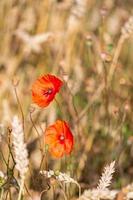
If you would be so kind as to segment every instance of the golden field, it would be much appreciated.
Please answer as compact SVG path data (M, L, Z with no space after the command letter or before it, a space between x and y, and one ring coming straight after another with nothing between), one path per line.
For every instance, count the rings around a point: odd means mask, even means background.
M0 200L69 200L90 200L107 199L128 200L133 199L133 65L133 58L132 54L133 50L133 19L132 12L133 4L132 0L16 0L0 0L0 116L0 169L1 173L0 178ZM44 143L45 128L54 123L58 118L67 121L74 137L74 147L72 153L59 159L54 159L46 150ZM41 108L33 102L31 90L33 82L39 77L46 74L53 74L61 79L64 83L60 91L48 107ZM21 183L21 172L16 167L12 122L16 114L23 126L23 132L25 147L28 152L28 167L24 179L23 186ZM23 169L23 153L19 152L20 164ZM55 174L50 175L39 172L53 170ZM59 173L64 173L64 181L60 181Z

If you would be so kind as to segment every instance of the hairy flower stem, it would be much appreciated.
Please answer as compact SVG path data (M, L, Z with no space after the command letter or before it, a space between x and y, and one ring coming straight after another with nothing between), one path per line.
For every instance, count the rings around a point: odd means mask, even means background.
M55 101L57 105L58 106L61 113L63 116L63 112L61 107L57 99L55 97Z
M77 135L77 141L80 141L81 136L80 131L80 126L78 122L77 122L79 119L79 113L75 105L74 98L74 97L69 87L67 82L65 80L64 84L65 83L67 89L69 94L70 94L71 100L71 104L69 105L72 105L71 113L74 120L75 128Z
M30 119L33 126L37 134L39 141L40 153L41 151L42 159L41 160L39 169L41 170L41 169L43 162L45 156L45 161L46 169L47 171L48 167L47 156L46 154L43 150L43 148L41 142L40 135L39 131L38 131L36 126L32 118L32 112L30 112Z
M45 169L48 170L48 166L47 153L46 152L44 153L43 154L40 164L39 171L40 171L43 165L44 157L45 159Z
M20 187L18 198L18 200L21 200L21 198L24 186L24 177L22 177Z

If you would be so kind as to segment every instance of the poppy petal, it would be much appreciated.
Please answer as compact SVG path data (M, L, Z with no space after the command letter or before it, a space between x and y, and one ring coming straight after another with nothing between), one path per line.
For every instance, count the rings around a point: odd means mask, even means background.
M32 98L33 102L37 104L37 105L41 107L45 107L49 105L50 103L54 98L57 92L59 92L60 89L63 84L63 83L60 79L53 75L47 74L49 75L45 75L40 77L33 83L32 88Z
M58 142L50 148L50 152L53 157L57 158L61 158L64 154L64 145L63 145Z
M67 123L63 121L59 120L57 120L54 124L48 127L45 131L44 138L45 144L48 144L49 148L49 151L52 156L56 158L59 158L66 154L70 154L73 148L73 136L71 132Z

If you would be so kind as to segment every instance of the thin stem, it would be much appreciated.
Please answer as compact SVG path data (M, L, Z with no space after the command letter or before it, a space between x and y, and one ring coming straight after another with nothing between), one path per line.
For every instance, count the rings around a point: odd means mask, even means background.
M8 133L8 146L9 152L7 164L9 168L10 158L11 154L10 153L10 135Z
M77 183L75 184L78 186L79 192L79 198L81 195L81 188L79 184Z
M43 163L43 160L45 156L46 170L48 168L47 159L46 153L44 153L41 142L40 135L39 131L38 131L34 122L32 118L32 112L30 112L30 119L35 130L38 136L40 149L42 156L41 163L40 161L40 165L39 169L40 167L40 171Z
M29 191L27 186L26 185L25 183L24 186L26 190L27 193L31 199L32 200L32 196Z
M24 186L24 178L22 178L21 181L20 190L19 191L18 200L21 200L21 198Z
M1 189L0 200L3 200L4 193L4 189L3 188Z
M125 38L122 34L118 42L114 55L112 63L110 67L110 69L108 77L108 84L110 84L111 85L113 78L114 73L116 69L118 60L122 47L125 40Z
M71 92L71 91L68 86L67 82L65 82L66 84L66 86L68 90L70 95L71 95L72 101L73 106L75 114L77 117L78 118L79 113L75 105L74 101L74 97L72 93Z
M15 167L15 163L16 163L11 149L11 140L10 135L12 131L9 129L8 132L9 130L8 137L8 143L7 143L9 151L8 161L8 165L9 167L10 158L10 154L11 156Z
M63 186L61 182L58 182L62 190L63 195L65 200L68 200L67 196L63 188Z
M67 82L64 82L65 84L71 99L69 100L71 100L70 103L68 101L68 107L72 116L72 117L74 120L75 127L77 130L76 129L77 135L77 140L80 141L80 127L79 123L75 123L77 122L75 121L79 119L79 114L77 109L75 105L74 98L74 97L69 87L68 86Z
M45 152L42 157L40 164L39 171L41 170L43 163L44 157L45 159L45 169L48 170L48 164L47 157L47 153Z
M48 188L43 190L40 194L40 200L42 200L43 194L49 190L50 190L51 186L50 187L49 183L47 183Z
M76 119L75 123L79 123L80 121L86 114L89 109L100 96L102 91L104 88L104 84L101 84L95 93L92 97L91 99L86 106L79 114L78 118Z
M54 185L52 186L53 192L53 200L56 200L55 190L55 186Z
M63 112L59 103L55 97L55 102L56 102L60 110L61 114L63 114Z
M70 193L69 189L70 183L66 184L65 185L65 190L68 197L69 200L70 198Z
M0 151L2 158L4 162L8 169L8 165L5 158L4 157L2 150L0 148Z
M10 134L11 132L9 130L8 137L8 148L9 152L7 164L7 168L9 168L10 162L10 160L11 156L14 164L13 170L15 166L15 162L11 149L11 141ZM9 191L9 196L11 192L12 191Z
M7 191L5 200L7 200L9 191Z
M24 115L21 103L18 96L17 89L14 85L14 90L17 101L18 104L20 109L22 119L23 129L24 131Z
M108 133L110 129L110 121L109 106L109 92L108 88L109 90L107 83L107 70L105 62L103 62L104 74L104 78L105 86L104 91L105 89L105 107L107 119Z
M9 194L10 200L12 200L11 191L10 187L9 189Z
M43 151L40 138L40 134L36 127L36 126L32 118L32 113L30 111L30 119L33 126L36 132L39 139L39 144L41 153L43 154Z
M14 158L13 155L12 150L11 152L11 147L12 146L8 145L9 151L12 158L14 165L16 163Z

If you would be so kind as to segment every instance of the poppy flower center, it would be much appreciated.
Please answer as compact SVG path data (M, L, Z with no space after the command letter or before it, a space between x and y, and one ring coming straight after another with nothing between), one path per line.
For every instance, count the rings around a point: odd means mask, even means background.
M43 91L43 95L47 96L46 97L50 95L51 93L52 95L53 89L49 88L48 90Z
M62 143L65 139L64 135L60 135L59 138L59 139Z

